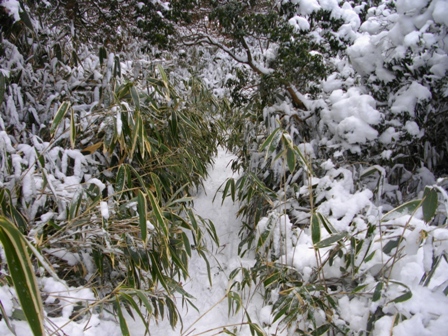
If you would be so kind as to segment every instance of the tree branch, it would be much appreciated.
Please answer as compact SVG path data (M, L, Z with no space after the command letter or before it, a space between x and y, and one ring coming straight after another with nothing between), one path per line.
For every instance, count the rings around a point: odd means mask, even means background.
M219 48L226 53L232 58L239 63L248 65L253 71L259 75L268 75L275 71L272 69L263 68L254 62L251 50L249 45L243 36L240 41L246 53L246 57L244 58L238 55L231 50L222 43L218 41L210 35L201 33L194 42L199 43L206 43L215 46ZM295 107L304 110L308 110L304 102L304 100L291 83L287 83L284 85L286 90L289 94ZM184 42L184 44L188 45L193 43Z

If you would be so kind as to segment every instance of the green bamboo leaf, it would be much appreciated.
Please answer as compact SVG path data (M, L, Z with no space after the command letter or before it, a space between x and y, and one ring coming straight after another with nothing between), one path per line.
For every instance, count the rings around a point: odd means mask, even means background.
M147 239L147 207L146 198L144 194L139 190L138 192L137 199L137 209L139 216L139 223L141 234L142 240L146 245Z
M398 303L406 301L412 298L412 296L413 296L411 291L408 291L403 294L392 300L390 302Z
M6 90L6 81L5 77L1 71L0 74L0 106L2 105L4 98L4 94Z
M139 134L138 138L139 140L138 145L139 143L139 148L141 155L142 159L144 159L146 151L148 147L145 145L150 143L146 141L148 140L147 139L144 126L143 125L143 121L140 116L141 124L139 130ZM150 149L150 144L149 147Z
M381 297L381 294L384 284L381 280L380 282L378 282L375 288L374 293L372 299L373 303L374 302L378 301Z
M374 251L366 257L364 257L366 258L362 261L366 263L373 259L374 255L375 255L376 251Z
M157 175L152 172L149 173L149 174L155 188L157 198L159 199L163 199L162 188L163 184L158 175Z
M135 301L132 297L132 296L127 293L120 292L122 293L119 294L119 298L128 302L133 309L139 316L143 323L144 326L145 324L146 333L150 334L149 328L149 324L148 324L146 319L143 314L140 307Z
M118 193L122 192L126 184L127 176L128 174L126 165L121 164L117 172L115 187Z
M423 214L424 221L427 223L432 220L436 212L438 205L438 196L437 191L433 188L425 187L422 206Z
M188 265L186 265L183 263L181 258L177 255L177 251L170 245L169 247L170 251L171 259L174 264L181 270L185 279L188 277Z
M20 8L19 15L21 20L25 25L28 28L33 31L34 31L34 27L33 26L30 18L28 12L22 2L23 1L19 1L20 5L21 9Z
M117 313L117 315L119 319L120 328L123 336L131 336L125 317L124 317L118 297L116 297L116 301L114 303L115 309Z
M175 110L173 109L171 114L170 127L172 136L177 139L179 137L178 132L178 125L177 116Z
M252 322L250 322L249 325L250 330L252 335L263 336L265 336L266 335L263 330L260 326Z
M320 242L321 236L320 227L320 223L319 218L317 213L313 213L312 217L311 218L311 231L312 241L314 245L315 245Z
M286 153L288 168L291 173L294 171L295 165L295 155L293 149L289 148L288 148Z
M9 271L21 306L27 320L32 331L35 336L45 335L43 323L43 307L40 294L37 283L24 241L24 237L17 227L4 217L0 217L0 240L4 248Z
M398 246L399 242L400 239L398 237L397 239L388 241L386 244L385 246L384 244L383 251L384 253L389 254L392 250Z
M228 178L226 182L225 181L225 186L222 195L222 200L221 204L222 206L229 193L229 189L230 191L230 195L233 202L235 199L235 180L232 178ZM222 185L218 188L218 192L221 189ZM217 194L216 192L214 199L213 197L213 202L216 195Z
M171 290L168 285L166 281L165 277L160 270L159 261L158 259L154 253L149 253L149 255L151 259L151 273L153 274L154 280L155 281L159 281L163 288L170 294L171 294Z
M188 237L185 232L182 232L181 234L183 242L184 248L188 256L191 257L191 247L190 242L188 238Z
M365 289L368 285L367 284L365 285L360 285L354 288L352 291L353 294L357 293Z
M136 111L140 111L140 99L136 89L134 85L130 85L130 91L132 99L133 102L135 107Z
M100 47L99 52L100 66L103 66L104 62L104 61L107 57L107 53L105 48L104 47Z
M76 128L75 119L74 110L72 107L71 111L70 120L70 140L71 148L73 149L75 148L76 134Z
M151 315L152 315L153 310L153 306L148 299L146 294L140 290L134 289L135 294L137 295L139 299L144 305L148 314Z
M264 279L263 283L265 287L266 288L273 284L277 283L281 278L281 274L278 270L270 275L265 279Z
M114 71L113 75L116 79L117 75L119 77L121 77L121 66L119 56L115 56L114 59Z
M179 319L177 307L176 305L170 297L166 296L165 298L165 302L167 306L168 315L171 327L174 328L178 322ZM181 330L183 327L183 326L181 326ZM182 325L182 321L181 324Z
M241 309L242 305L242 301L241 297L237 292L231 291L227 294L228 304L228 316L235 315Z
M51 134L55 134L54 133L58 127L66 113L70 106L70 102L66 101L64 102L63 102L56 113L51 126L50 131Z
M383 216L382 221L393 219L397 217L409 214L413 214L416 210L422 203L422 200L413 200L408 202L407 202L393 209L387 213Z
M271 145L274 141L274 140L278 140L278 133L281 129L282 128L278 128L274 130L263 143L260 147L259 150L259 151L263 151L265 148L269 146L270 149Z
M205 254L202 250L198 249L197 250L198 254L203 258L206 264L208 277L209 283L211 287L212 285L211 269L210 264Z
M315 245L316 248L322 248L327 247L340 240L346 237L347 237L347 233L336 233L322 240Z
M268 228L264 231L263 231L258 240L257 245L257 250L263 247L270 236L271 234L271 230L269 225Z
M148 195L151 205L152 209L157 221L158 226L161 228L163 233L166 238L169 237L169 229L162 215L162 212L154 196L150 190Z
M330 235L332 234L337 233L337 231L334 227L326 217L319 213L317 213L317 215L321 224L323 225L326 230Z
M162 78L162 82L165 87L167 90L167 99L169 99L169 87L170 85L168 77L164 69L161 65L158 65L158 69L159 73L160 74Z
M214 223L210 220L206 220L202 219L202 220L205 225L207 232L212 239L214 243L218 246L220 245L219 237L216 231L216 229Z
M27 232L28 227L27 222L23 216L16 208L13 204L12 201L12 199L10 199L10 214L12 218L17 226L21 231L22 232Z
M331 325L330 324L326 324L319 327L315 330L313 331L312 335L315 336L319 336L324 334L329 330Z

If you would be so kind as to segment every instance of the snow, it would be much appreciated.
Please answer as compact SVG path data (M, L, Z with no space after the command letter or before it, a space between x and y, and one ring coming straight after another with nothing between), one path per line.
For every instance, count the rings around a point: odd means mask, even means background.
M6 8L7 13L14 18L14 22L16 22L20 20L20 14L21 8L20 10L20 5L19 1L15 0L5 0L0 3L0 6Z
M310 29L310 25L307 19L296 15L288 21L290 25L292 25L295 29L297 31L302 31L300 30L306 31Z
M102 218L103 217L106 221L109 217L109 210L107 202L102 201L101 203L100 201L100 206Z
M436 1L432 15L435 22L441 24L445 24L443 25L448 26L448 17L447 12L448 14L448 1L444 0L438 0L440 1Z
M192 308L182 307L182 302L179 297L176 302L184 324L183 334L196 335L204 331L204 335L213 335L224 326L241 322L243 317L240 315L228 317L228 308L225 296L228 289L230 272L235 268L242 266L248 267L253 265L254 261L250 259L241 259L238 255L238 233L242 222L235 217L238 209L238 204L234 203L228 198L221 207L221 192L217 194L214 203L213 199L219 187L229 177L238 177L232 173L229 165L230 161L235 158L232 154L227 153L221 148L218 153L214 166L209 172L209 176L204 183L204 188L199 191L194 200L194 208L196 213L203 218L211 219L214 223L220 240L220 246L211 250L208 256L211 265L212 285L209 284L208 277L204 260L194 253L189 264L189 273L192 277L184 284L184 289L194 297L193 304L198 308L199 312ZM176 336L181 334L180 326L173 330L166 319L156 324L151 324L150 330L153 335ZM128 322L132 335L144 335L144 328L138 318L134 321L129 317Z
M431 98L431 92L424 86L414 81L407 89L400 90L398 94L395 101L391 108L392 112L397 114L401 113L406 112L413 116L415 115L414 110L417 103Z

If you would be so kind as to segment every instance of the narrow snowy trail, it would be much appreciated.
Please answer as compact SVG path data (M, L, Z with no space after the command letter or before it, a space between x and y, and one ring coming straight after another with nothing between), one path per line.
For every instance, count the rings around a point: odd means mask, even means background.
M182 301L179 297L177 303L183 322L183 330L179 327L173 331L167 320L160 321L157 326L153 321L150 330L152 335L174 336L185 335L191 336L196 335L211 335L222 329L222 327L231 324L237 324L242 321L241 315L228 318L228 305L225 296L228 285L228 278L231 271L240 265L249 263L249 260L241 260L238 256L238 234L241 224L240 220L235 217L239 206L228 198L221 206L222 193L217 194L214 203L213 199L219 187L229 177L237 177L232 173L229 162L235 157L220 148L214 166L210 167L209 176L204 183L204 188L199 191L194 202L194 209L199 216L213 221L220 240L220 246L212 249L208 256L211 267L212 287L209 282L206 265L203 259L194 253L190 261L189 268L190 278L184 285L185 290L195 298L193 302L200 312L191 307L182 307ZM140 321L128 320L132 335L144 335L144 329Z

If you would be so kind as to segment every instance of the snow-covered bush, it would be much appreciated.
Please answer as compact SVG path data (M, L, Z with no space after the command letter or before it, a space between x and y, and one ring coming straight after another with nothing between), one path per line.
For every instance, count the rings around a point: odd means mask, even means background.
M386 1L378 3L322 1L278 1L278 6L284 8L284 19L313 43L334 43L336 51L329 49L321 54L329 72L325 79L310 86L299 85L306 110L294 104L294 100L279 96L261 105L258 101L242 108L244 118L251 115L250 131L231 143L236 145L241 161L234 165L248 169L238 181L229 180L223 188L224 194L240 200L244 225L240 249L244 254L255 247L258 261L253 268L236 271L248 275L236 286L245 289L262 284L265 301L271 312L272 319L260 319L267 333L281 334L324 333L328 331L344 334L381 334L385 330L404 335L420 330L429 334L443 334L446 303L446 251L439 235L446 230L446 181L438 178L444 172L446 104L446 38L447 26L437 10L445 6L445 1ZM332 18L330 27L313 23L315 16ZM438 306L423 305L423 297L439 302ZM271 41L271 48L276 49L275 41ZM285 57L283 52L272 57Z

